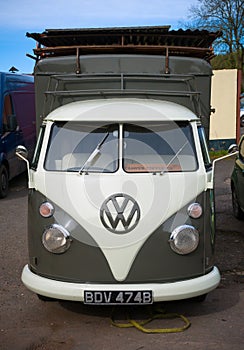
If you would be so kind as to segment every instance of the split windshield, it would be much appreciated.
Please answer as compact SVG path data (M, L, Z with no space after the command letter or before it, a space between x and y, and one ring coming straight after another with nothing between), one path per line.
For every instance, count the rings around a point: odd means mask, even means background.
M122 168L126 173L145 173L192 171L197 170L197 163L191 125L187 122L181 123L170 122L130 124L111 124L103 125L88 123L90 124L69 122L70 123L55 123L52 127L45 164L45 170L52 171L79 172L81 175L83 172L92 173L113 173Z

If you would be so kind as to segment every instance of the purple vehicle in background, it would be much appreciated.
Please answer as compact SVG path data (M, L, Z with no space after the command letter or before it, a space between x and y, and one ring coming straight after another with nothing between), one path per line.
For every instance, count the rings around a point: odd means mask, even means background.
M242 95L241 93L240 106L240 123L241 127L244 127L244 92Z
M8 184L10 180L24 171L25 171L25 167L15 155L15 150L17 145L21 144L26 146L30 152L29 155L33 152L36 140L35 113L35 104L34 79L32 76L0 72L0 198L6 197L8 192Z

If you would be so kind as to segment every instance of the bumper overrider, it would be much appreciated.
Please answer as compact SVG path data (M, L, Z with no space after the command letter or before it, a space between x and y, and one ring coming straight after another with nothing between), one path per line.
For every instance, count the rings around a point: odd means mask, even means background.
M152 301L155 302L175 300L186 299L196 297L200 295L206 294L216 288L220 281L220 274L218 268L214 267L209 273L199 277L181 281L166 283L157 283L117 284L73 283L54 280L40 276L32 272L27 265L23 268L21 279L25 286L30 290L37 294L56 299L76 301L84 302L84 295L86 291L98 291L102 292L111 291L124 291L129 293L131 291L139 291L148 290L152 291Z

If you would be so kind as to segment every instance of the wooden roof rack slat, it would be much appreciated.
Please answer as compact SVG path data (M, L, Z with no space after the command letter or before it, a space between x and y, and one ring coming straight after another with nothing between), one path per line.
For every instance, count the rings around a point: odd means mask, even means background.
M170 54L182 56L183 55L188 55L201 58L208 60L213 57L212 43L217 37L221 36L222 32L209 32L205 30L185 30L169 31L170 26L154 26L150 27L133 27L111 28L92 28L70 29L48 29L41 33L27 33L26 35L36 40L38 44L34 52L36 56L41 58L64 55L74 55L79 49L79 55L90 54L114 53L157 54L165 54L165 50L169 50Z

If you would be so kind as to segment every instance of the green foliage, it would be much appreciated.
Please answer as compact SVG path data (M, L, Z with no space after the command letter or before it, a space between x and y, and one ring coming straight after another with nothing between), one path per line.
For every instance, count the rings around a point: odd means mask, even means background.
M215 159L219 158L228 154L228 151L224 150L220 150L216 151L213 150L209 152L210 158L212 162Z
M231 55L227 57L219 57L215 59L217 65L223 65L227 68L237 68L243 70L244 44L244 0L196 0L195 4L189 8L189 17L191 22L187 26L192 29L204 29L210 31L221 31L223 35L214 41L213 45L215 52L228 53Z
M239 67L238 62L239 57L238 56L236 52L233 53L221 54L220 54L216 56L211 60L211 64L213 68L213 69L217 70L222 69L234 69Z

